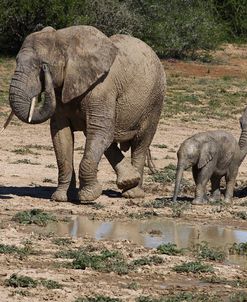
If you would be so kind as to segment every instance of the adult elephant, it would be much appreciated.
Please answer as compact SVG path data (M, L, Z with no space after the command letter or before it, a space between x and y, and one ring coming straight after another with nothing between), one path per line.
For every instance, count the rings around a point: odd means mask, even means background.
M79 169L80 186L78 195L80 201L88 201L97 199L102 192L102 187L97 180L97 170L100 159L104 153L117 175L117 184L127 198L143 197L142 178L146 154L155 133L162 108L165 91L165 75L161 62L152 49L143 42L135 38L125 35L114 35L109 38L94 27L86 26L74 26L58 30L48 27L38 32L30 34L25 40L17 56L17 66L10 85L10 104L13 111L18 118L25 122L34 124L43 122L51 118L50 124L51 134L58 165L58 188L52 196L53 200L66 201L69 188L75 188L75 176L73 162L74 131L83 131L86 137L84 153ZM123 157L122 151L127 151L131 146L131 163ZM40 106L35 106L36 101L40 101ZM116 144L120 143L121 151ZM40 96L44 91L44 97Z

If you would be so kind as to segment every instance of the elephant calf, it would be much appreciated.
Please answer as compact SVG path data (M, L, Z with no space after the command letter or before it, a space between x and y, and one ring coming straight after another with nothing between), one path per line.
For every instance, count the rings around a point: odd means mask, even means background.
M218 130L199 133L187 139L182 143L177 154L178 160L175 187L173 198L173 202L176 202L182 177L183 171L191 167L192 169L193 177L196 185L195 198L192 203L195 204L202 204L207 203L208 199L206 193L206 186L209 180L211 181L212 193L211 200L220 200L220 180L225 175L226 183L225 202L231 202L235 183L238 172L238 168L246 155L247 149L247 108L246 108L240 120L240 123L242 131L240 136L239 143L236 140L229 132Z

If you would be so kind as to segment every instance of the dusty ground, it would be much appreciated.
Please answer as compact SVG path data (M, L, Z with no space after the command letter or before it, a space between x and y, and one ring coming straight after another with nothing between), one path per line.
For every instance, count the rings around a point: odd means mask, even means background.
M215 276L232 280L237 278L247 280L247 270L238 266L206 261L214 267L215 273L177 273L171 268L185 261L196 260L193 255L174 256L160 255L164 262L157 265L146 265L130 270L128 274L120 275L114 272L109 273L101 272L88 268L84 270L67 268L61 265L62 260L55 258L54 254L63 249L52 241L56 234L45 236L27 232L27 228L11 220L17 212L37 208L54 213L60 219L77 215L84 215L97 220L128 220L141 218L141 213L154 210L159 217L171 217L175 214L170 206L156 209L143 207L146 203L162 197L171 198L173 189L173 182L159 183L153 181L148 169L145 167L145 200L127 200L114 193L119 192L115 184L115 175L106 159L102 157L97 178L103 183L104 193L97 201L99 207L90 205L80 205L73 203L55 203L48 200L56 186L57 176L56 164L49 132L49 124L29 126L15 119L0 138L0 243L21 246L30 241L34 250L40 252L36 255L30 255L21 258L14 254L0 254L0 285L1 301L74 301L79 297L101 295L118 298L124 301L135 301L141 296L159 297L184 292L205 293L206 296L218 295L213 301L227 301L230 296L241 290L247 292L246 288L239 288L228 285L211 283L202 281L203 277ZM237 108L231 118L207 115L190 120L190 112L182 113L169 117L164 113L151 147L152 156L157 169L161 169L169 164L176 164L176 152L181 142L189 136L200 131L218 129L225 129L238 138L240 133L238 119L246 103L241 103L241 108ZM179 83L183 86L184 81L223 79L232 78L235 82L246 81L247 63L247 46L236 47L228 45L214 55L215 62L206 64L191 62L182 62L174 60L164 61L164 66L167 71L168 81L168 99L178 91ZM247 161L245 160L240 168L233 205L229 207L211 205L201 206L188 206L177 220L190 222L196 224L218 224L247 230L247 221L236 217L237 212L246 211L246 206L240 206L247 198L245 187L247 179ZM128 261L146 256L157 255L156 249L148 249L129 241L97 241L88 236L84 238L73 238L69 248L92 245L98 250L107 249L120 251ZM5 281L13 272L35 278L45 278L57 281L63 285L63 289L47 289L41 286L31 289L7 287ZM0 77L1 90L5 96L13 64L11 60L6 64L0 64L0 70L6 77ZM76 133L75 167L78 167L83 151L84 139L82 133ZM189 184L183 194L186 198L188 205L193 195L193 185L190 172L186 172L185 177ZM0 122L2 124L9 109L3 103L1 110ZM177 79L176 86L169 87L170 79ZM241 91L241 98L246 97L246 86ZM228 88L234 91L239 88L235 84Z

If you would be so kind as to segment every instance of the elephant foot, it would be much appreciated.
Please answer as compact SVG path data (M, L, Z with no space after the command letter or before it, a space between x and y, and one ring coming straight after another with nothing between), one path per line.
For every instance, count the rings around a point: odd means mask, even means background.
M93 201L97 199L102 193L102 185L97 182L91 185L87 185L83 187L79 190L78 195L79 201L84 202L89 201Z
M133 188L123 192L122 195L123 197L132 199L137 198L142 198L146 195L145 194L142 188L138 186L137 186Z
M208 198L203 197L205 198L196 197L192 202L193 205L204 205L208 203Z
M52 195L51 198L52 201L61 202L66 202L68 201L67 192L66 190L57 189Z
M232 198L230 197L225 197L224 199L224 203L227 204L231 204L232 202Z
M213 195L209 197L209 202L216 202L221 200L221 195L220 194L218 195Z
M139 183L140 179L140 175L139 173L134 166L133 167L131 163L129 163L127 159L123 159L116 167L117 179L117 185L119 189L126 191L137 186Z

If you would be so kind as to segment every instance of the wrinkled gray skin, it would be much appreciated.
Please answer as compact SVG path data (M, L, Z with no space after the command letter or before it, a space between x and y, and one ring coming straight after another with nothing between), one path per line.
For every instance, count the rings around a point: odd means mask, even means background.
M24 122L28 122L31 99L45 91L45 100L41 108L35 108L31 123L40 123L51 118L50 124L51 134L58 165L58 188L52 196L53 200L66 201L68 190L75 188L75 176L73 162L74 131L83 131L86 137L85 150L79 169L79 200L84 201L96 200L102 192L102 188L97 179L97 172L99 161L104 153L116 172L118 187L123 190L123 195L130 198L143 197L142 178L146 154L155 133L162 108L165 91L165 76L163 68L158 58L151 48L141 41L126 35L115 35L109 38L95 28L87 26L74 26L56 31L50 27L46 28L39 32L29 35L25 40L17 56L17 66L10 85L10 104L16 116ZM126 151L131 147L131 163L124 157L121 151ZM120 143L120 149L116 143Z
M246 108L240 120L242 130L238 144L236 140L230 133L218 130L199 133L185 140L181 145L177 153L178 159L175 186L173 198L173 202L176 202L182 177L183 171L191 167L192 169L193 177L196 185L195 198L192 203L195 204L204 204L208 202L206 191L206 186L209 180L211 181L212 194L210 200L220 200L221 196L220 191L220 180L224 175L226 182L225 202L231 202L233 195L234 187L239 167L245 156L247 151L247 110Z

